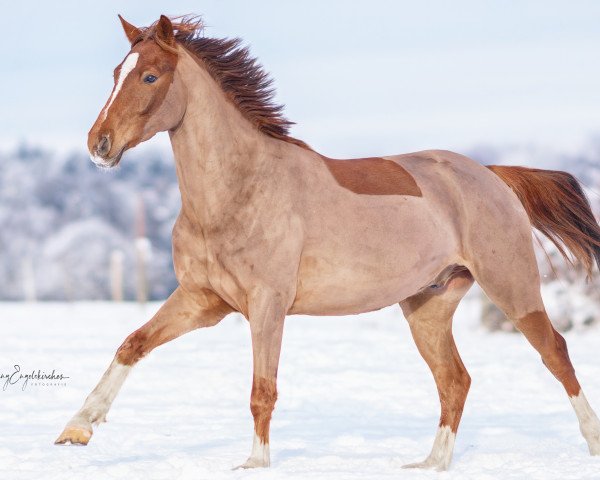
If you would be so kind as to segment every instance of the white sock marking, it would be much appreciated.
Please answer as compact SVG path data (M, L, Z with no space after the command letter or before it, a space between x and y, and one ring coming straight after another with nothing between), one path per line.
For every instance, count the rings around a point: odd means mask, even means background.
M406 465L402 468L433 468L439 471L447 470L451 462L452 458L455 441L455 434L449 426L443 426L438 429L431 452L427 458L422 462Z
M254 435L252 451L250 456L247 461L243 464L234 469L246 468L270 467L270 451L268 443L264 444L255 432Z
M429 458L436 465L441 469L446 470L450 464L452 457L455 440L455 433L452 432L449 426L443 426L438 429Z
M270 451L269 444L264 444L260 438L259 438L256 433L254 435L252 451L250 458L254 459L262 465L266 467L270 466Z
M123 85L127 76L128 76L135 67L137 63L139 57L139 53L135 52L128 55L122 64L117 83L114 89L109 101L107 105L102 112L103 116L103 121L107 118L108 112L115 99Z
M588 444L590 454L595 455L600 455L600 421L588 402L582 390L577 396L569 397L572 405L578 418L581 432Z
M105 417L113 401L132 367L120 364L117 360L113 360L111 364L96 387L87 398L83 406L68 424L82 426L87 428L91 427L91 423L96 424L105 421Z

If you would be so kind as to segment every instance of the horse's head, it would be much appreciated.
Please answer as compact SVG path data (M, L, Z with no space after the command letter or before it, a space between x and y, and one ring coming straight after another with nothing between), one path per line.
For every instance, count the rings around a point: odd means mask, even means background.
M120 65L114 70L114 86L110 96L89 133L88 146L92 160L96 165L107 168L117 165L124 151L150 138L158 132L169 130L177 126L182 119L185 111L184 93L175 73L178 58L177 51L177 44L172 23L166 16L161 16L160 20L151 27L144 29L137 28L119 16L126 35L131 43L131 50Z

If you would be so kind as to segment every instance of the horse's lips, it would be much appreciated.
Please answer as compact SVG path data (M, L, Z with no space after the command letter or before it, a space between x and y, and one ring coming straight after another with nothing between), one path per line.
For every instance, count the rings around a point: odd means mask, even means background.
M119 163L123 154L126 149L125 145L119 152L111 161L110 169L111 168L117 166Z
M102 158L95 155L90 155L91 160L98 168L108 169L116 167L119 163L123 154L126 150L126 146L124 146L117 155L111 158L107 159Z

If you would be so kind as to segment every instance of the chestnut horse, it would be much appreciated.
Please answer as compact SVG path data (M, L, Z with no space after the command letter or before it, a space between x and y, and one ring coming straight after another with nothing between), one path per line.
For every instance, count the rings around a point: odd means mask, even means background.
M376 310L399 302L418 348L433 373L441 404L441 417L431 453L424 461L408 467L447 469L451 461L455 437L471 381L454 343L451 326L454 311L474 280L527 338L552 374L562 383L572 404L591 454L600 455L600 422L586 400L574 372L563 337L552 328L540 295L540 278L532 241L532 226L548 236L564 253L567 249L590 271L600 259L600 230L579 183L568 173L506 166L485 167L461 155L445 151L426 151L387 157L336 160L325 157L287 134L290 123L282 116L282 107L274 104L269 78L238 40L202 37L200 22L187 18L172 20L164 16L149 28L138 28L120 19L132 49L115 71L115 84L111 95L89 133L88 146L95 164L107 169L118 164L124 151L163 131L169 131L183 204L172 234L174 265L179 285L155 316L123 342L99 383L55 443L88 444L94 424L102 422L132 366L153 349L191 330L215 325L230 312L241 312L249 322L253 352L253 382L250 405L254 421L254 440L251 455L241 467L265 467L270 465L269 434L271 417L277 397L276 380L286 314L347 315Z

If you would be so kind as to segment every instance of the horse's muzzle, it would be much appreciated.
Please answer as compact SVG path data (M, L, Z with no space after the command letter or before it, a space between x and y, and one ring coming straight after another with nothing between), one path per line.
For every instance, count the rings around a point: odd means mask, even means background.
M95 155L102 158L106 158L110 150L112 145L110 139L108 135L103 135L100 139L95 148Z

